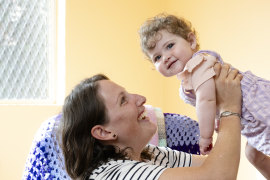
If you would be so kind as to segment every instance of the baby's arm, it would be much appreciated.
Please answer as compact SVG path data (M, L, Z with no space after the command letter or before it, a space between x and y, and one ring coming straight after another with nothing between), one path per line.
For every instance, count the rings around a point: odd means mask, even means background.
M197 91L195 92L196 94L196 111L199 122L200 134L200 150L202 155L208 154L211 149L213 132L214 132L215 117L216 113L216 102L215 87L215 83L213 78L210 78L210 79L206 81L198 87Z

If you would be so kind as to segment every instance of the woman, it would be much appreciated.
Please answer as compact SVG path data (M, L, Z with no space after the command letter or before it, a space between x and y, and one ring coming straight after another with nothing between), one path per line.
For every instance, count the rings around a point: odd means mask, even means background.
M194 155L172 150L168 148L152 146L147 144L154 134L157 128L144 113L145 109L143 105L146 101L145 97L135 94L130 94L122 87L109 80L105 75L97 75L85 80L75 87L71 93L66 99L63 109L62 132L62 146L67 172L72 178L93 179L200 179L236 179L239 164L240 154L240 120L238 116L230 115L221 117L221 122L219 128L219 132L216 143L209 156L205 157ZM238 74L237 70L229 70L229 65L222 65L217 64L215 67L216 75L215 79L217 98L217 105L221 112L228 111L239 114L241 111L241 98L240 83L242 76Z

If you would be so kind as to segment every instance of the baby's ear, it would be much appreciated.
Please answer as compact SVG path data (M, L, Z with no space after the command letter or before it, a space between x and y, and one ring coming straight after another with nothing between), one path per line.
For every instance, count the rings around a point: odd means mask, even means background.
M191 48L191 49L196 50L197 44L197 42L196 37L194 33L190 32L188 35L188 40L190 44Z

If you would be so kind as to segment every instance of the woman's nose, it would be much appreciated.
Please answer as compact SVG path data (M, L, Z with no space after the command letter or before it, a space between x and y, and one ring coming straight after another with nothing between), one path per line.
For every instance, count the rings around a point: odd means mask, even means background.
M136 104L137 106L141 106L146 102L146 98L145 97L140 95L135 95L137 96L136 99Z

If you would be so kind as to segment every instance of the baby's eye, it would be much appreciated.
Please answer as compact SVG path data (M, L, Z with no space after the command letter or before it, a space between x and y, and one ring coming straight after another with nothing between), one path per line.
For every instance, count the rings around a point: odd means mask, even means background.
M169 49L173 47L174 45L174 43L171 43L167 45L167 49Z
M154 63L158 61L161 57L160 55L159 55L155 57L153 61Z

